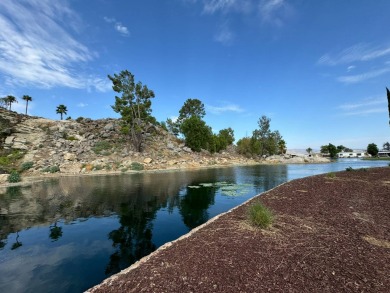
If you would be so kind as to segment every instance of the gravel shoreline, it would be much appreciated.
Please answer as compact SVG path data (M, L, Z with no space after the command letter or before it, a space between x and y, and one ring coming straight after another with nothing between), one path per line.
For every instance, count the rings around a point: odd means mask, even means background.
M167 244L122 272L108 279L86 292L262 292L266 291L281 292L388 292L390 283L390 168L371 168L373 169L336 172L334 177L324 174L291 181L265 193L224 214L218 216L175 241ZM247 221L247 207L254 201L259 200L270 208L277 217L273 225L269 230L260 230L252 228Z

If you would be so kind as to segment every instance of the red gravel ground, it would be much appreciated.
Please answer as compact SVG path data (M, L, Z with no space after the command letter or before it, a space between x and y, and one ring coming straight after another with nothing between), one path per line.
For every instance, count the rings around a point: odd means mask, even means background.
M292 181L280 186L209 222L187 236L167 245L128 269L93 288L89 292L264 292L390 292L390 168L374 168L376 169L360 170L325 175L320 175ZM266 230L262 230L251 227L247 219L248 206L259 200L272 210L276 218L272 227Z

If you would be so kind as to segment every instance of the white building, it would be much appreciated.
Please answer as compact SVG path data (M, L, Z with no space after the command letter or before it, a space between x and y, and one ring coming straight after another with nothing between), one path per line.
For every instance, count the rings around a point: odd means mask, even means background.
M353 151L351 152L342 152L338 153L338 157L341 158L361 158L369 156L363 151Z

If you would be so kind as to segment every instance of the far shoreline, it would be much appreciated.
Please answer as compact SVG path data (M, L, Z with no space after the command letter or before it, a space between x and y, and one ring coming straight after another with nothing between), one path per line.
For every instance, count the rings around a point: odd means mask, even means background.
M37 175L23 176L23 172L21 175L22 181L14 183L4 182L0 182L0 189L8 187L24 186L28 186L35 183L40 182L51 179L55 179L63 177L96 176L112 176L133 174L144 173L164 173L182 171L193 171L205 169L227 168L231 167L242 166L269 165L287 165L292 164L297 165L316 164L320 164L333 163L334 161L330 160L326 162L306 162L300 163L294 162L287 162L287 160L284 162L262 161L258 161L252 160L252 161L228 164L221 164L209 165L193 167L186 166L186 167L147 169L136 171L138 170L127 170L125 173L119 170L111 171L101 171L103 170L96 171L73 173L68 172L60 173L62 172L54 173L44 173Z

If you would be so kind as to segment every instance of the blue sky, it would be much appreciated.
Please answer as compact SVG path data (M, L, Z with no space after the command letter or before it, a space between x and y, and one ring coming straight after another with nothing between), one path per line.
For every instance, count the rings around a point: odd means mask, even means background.
M65 104L71 117L105 118L118 116L111 108L115 96L107 76L126 69L155 92L152 107L154 115L159 122L175 116L187 98L199 98L206 106L206 121L216 133L222 128L233 127L237 139L250 134L256 129L259 117L265 115L271 118L271 129L280 131L290 149L310 147L314 149L329 143L355 148L365 148L370 143L376 143L380 148L390 137L385 86L390 87L390 36L388 32L390 25L390 0L356 0L352 1L326 0L68 0L0 0L0 96L13 95L19 98L19 103L12 106L17 112L24 112L25 104L20 98L26 94L34 98L29 107L29 114L59 120L55 110L59 104Z

